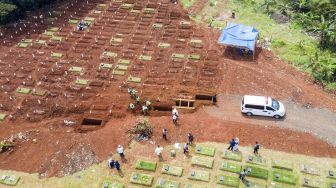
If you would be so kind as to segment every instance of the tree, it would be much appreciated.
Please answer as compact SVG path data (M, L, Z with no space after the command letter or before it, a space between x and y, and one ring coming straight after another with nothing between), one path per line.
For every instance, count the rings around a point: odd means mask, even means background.
M267 14L268 14L272 13L271 8L275 6L276 5L276 1L274 0L264 0L264 2L261 6Z
M19 15L19 13L16 5L0 2L0 24L4 24L14 20L17 18L15 17Z
M321 20L312 28L308 30L311 31L315 33L318 33L320 38L320 46L324 49L325 49L329 46L332 41L331 39L335 37L336 27L335 29L335 24L333 21L329 20L325 20L324 16L322 14L321 16Z

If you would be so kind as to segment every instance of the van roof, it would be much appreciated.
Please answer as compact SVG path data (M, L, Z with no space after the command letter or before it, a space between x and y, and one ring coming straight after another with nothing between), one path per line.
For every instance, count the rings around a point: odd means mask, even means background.
M256 96L248 95L244 95L244 104L248 104L261 105L270 105L271 103L271 97L263 96Z

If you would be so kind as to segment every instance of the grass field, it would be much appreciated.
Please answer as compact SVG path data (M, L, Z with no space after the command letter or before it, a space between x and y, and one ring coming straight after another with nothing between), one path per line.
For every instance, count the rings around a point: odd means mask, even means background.
M240 187L248 187L263 188L266 184L273 188L288 187L299 187L303 185L305 178L310 180L305 186L313 186L327 187L327 185L336 184L336 179L331 178L327 178L328 173L336 164L336 159L310 157L301 155L290 154L269 150L263 148L260 152L261 155L269 160L266 166L253 165L244 161L239 162L225 159L222 159L225 144L209 143L204 143L205 145L213 147L218 151L213 157L206 157L214 160L214 164L212 169L192 165L192 157L184 157L182 150L177 150L177 157L170 157L169 151L174 146L166 146L163 155L165 161L162 162L147 152L140 155L136 154L135 148L143 150L153 149L151 145L133 143L127 152L135 153L131 160L128 160L127 165L122 163L123 176L119 176L116 170L111 170L107 168L106 161L71 175L60 178L56 177L39 179L38 174L31 174L19 172L0 170L0 177L5 175L20 178L16 187L44 187L53 188L64 187L71 188L102 187L107 184L110 187L115 187L119 188L126 187L142 187L142 185L149 187L169 187L192 188L219 187L227 186L236 187L240 167L247 169L250 168L252 177L247 175L247 182L243 183L238 181ZM302 164L308 164L320 169L320 176L315 176L300 172ZM292 163L292 171L273 168L272 164L274 160L288 161ZM248 147L240 147L242 157L245 158L253 152L253 149ZM195 153L196 147L190 147L190 156L204 157L206 156ZM143 158L151 165L141 165L141 169L135 168ZM147 169L156 169L153 171L143 170L144 166L151 166ZM223 168L223 163L227 164L225 170ZM196 172L192 177L192 172ZM119 157L116 154L115 158ZM0 187L3 187L1 183Z

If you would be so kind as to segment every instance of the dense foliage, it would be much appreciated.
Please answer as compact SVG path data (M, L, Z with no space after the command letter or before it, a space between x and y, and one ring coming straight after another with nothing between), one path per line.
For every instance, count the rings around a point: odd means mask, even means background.
M320 44L321 49L328 49L336 51L336 0L264 0L264 2L261 6L267 14L273 14L277 12L288 17L293 22L297 23L308 32L313 33L319 38Z
M18 19L25 15L25 12L31 10L42 7L42 6L51 2L56 1L54 0L0 0L0 24L5 24Z

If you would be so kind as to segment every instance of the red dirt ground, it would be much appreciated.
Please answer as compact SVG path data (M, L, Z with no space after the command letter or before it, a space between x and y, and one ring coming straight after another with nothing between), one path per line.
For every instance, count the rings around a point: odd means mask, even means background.
M326 93L307 76L278 60L271 52L260 49L255 62L236 57L231 50L217 45L219 31L208 28L201 28L193 23L188 27L180 27L181 20L190 21L182 7L173 5L167 0L146 2L138 0L106 1L107 6L98 16L91 12L101 1L96 0L82 3L73 1L53 6L55 10L63 12L52 25L62 28L56 35L64 37L62 43L56 43L40 33L53 23L47 23L48 11L44 11L43 24L40 19L36 27L33 23L37 21L32 18L30 28L23 29L21 33L15 34L16 28L9 26L0 30L5 34L1 38L4 42L0 49L0 83L1 87L0 98L1 107L0 112L8 115L5 121L0 125L0 138L6 138L13 134L29 131L28 140L17 139L15 149L10 153L0 154L0 168L42 173L48 176L63 175L62 170L66 167L69 154L80 149L80 145L85 145L97 155L99 160L104 160L110 152L114 152L117 145L127 143L127 135L123 133L133 125L139 116L130 115L127 108L130 101L127 91L127 87L135 87L139 92L141 99L150 99L157 104L174 105L172 98L195 99L195 94L206 94L211 95L215 93L269 95L281 99L289 99L304 105L309 103L317 107L328 108L336 112L336 101L334 95ZM335 148L309 134L276 128L268 128L228 122L212 118L201 109L193 113L183 114L179 126L174 128L170 120L169 112L151 112L150 123L156 127L154 141L162 142L160 135L163 127L167 127L172 138L170 142L184 141L189 130L196 135L196 141L217 141L226 142L233 136L239 136L242 145L249 145L257 140L267 148L310 155L336 157ZM88 15L96 19L92 26L84 32L74 31L74 26L66 23L72 13L78 11L74 17L81 19ZM124 76L111 75L112 70L99 69L99 63L110 63L115 67L119 58L132 60ZM86 117L101 118L107 122L105 126L92 132L82 133L81 120ZM24 48L16 47L17 42L23 38L42 39L47 41L47 45L38 46L34 45ZM34 96L30 94L19 94L14 91L20 86L37 90L46 90L47 94L43 96ZM202 58L198 61L189 59L175 60L171 58L172 53L189 54L198 54ZM141 84L128 83L126 78L130 75L142 78ZM100 58L104 50L118 53L116 58ZM71 66L78 66L84 68L83 75L69 72ZM139 15L121 7L123 3L133 4L133 10L140 10ZM74 83L77 77L91 81L85 86L80 86ZM109 41L113 37L124 39L120 44L111 45ZM202 40L203 45L199 47L190 44L191 39ZM59 59L49 57L52 52L64 53L63 57ZM139 60L139 55L151 55L153 60L147 61ZM64 126L63 119L75 121L75 126ZM163 49L157 47L160 42L169 43L171 47ZM155 29L151 26L155 23L163 24L162 29ZM145 7L154 9L154 13L145 13ZM28 36L27 32L35 29L35 34ZM195 107L201 106L203 102L195 101ZM37 143L32 143L32 139L37 139Z

